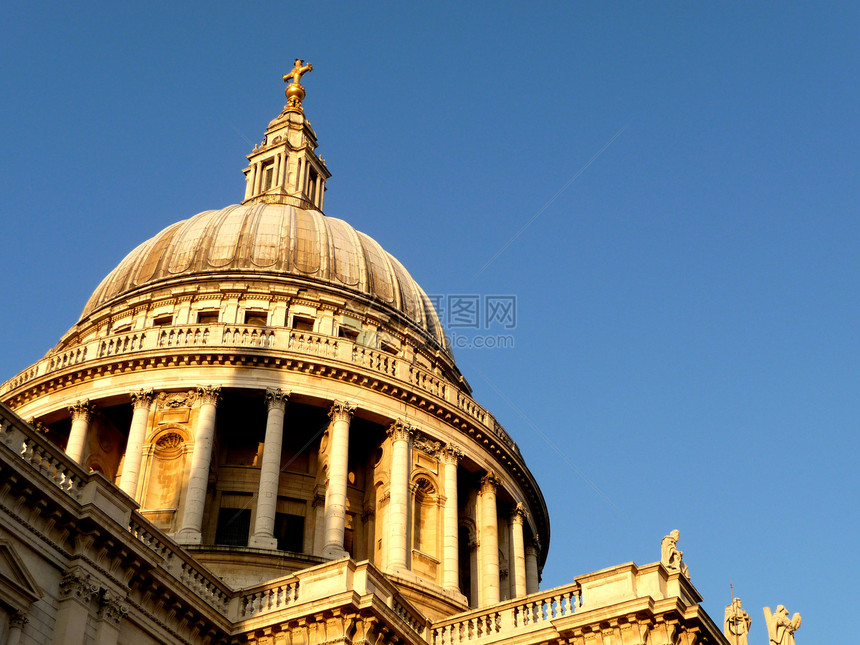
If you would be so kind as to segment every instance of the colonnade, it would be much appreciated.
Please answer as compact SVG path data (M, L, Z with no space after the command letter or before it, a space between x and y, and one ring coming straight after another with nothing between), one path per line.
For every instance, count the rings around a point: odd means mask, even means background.
M347 501L349 433L355 406L348 402L334 401L329 412L328 456L324 491L318 490L314 501L314 553L330 559L347 556L344 546ZM387 430L391 448L388 500L384 541L384 570L396 574L410 570L410 481L412 442L418 428L396 419ZM199 409L183 512L175 538L181 544L201 544L203 520L215 432L216 409L220 396L220 386L208 386L197 389ZM279 389L266 389L267 416L253 531L249 546L273 550L278 547L274 534L286 408L290 394ZM478 580L472 583L480 598L473 597L473 604L485 607L500 601L499 525L497 491L502 482L494 473L488 472L481 480L477 512ZM463 452L450 443L438 451L442 489L441 572L440 581L445 590L459 593L459 543L458 464ZM517 504L510 518L511 596L518 597L538 591L538 542L533 539L526 543L524 531L526 513L522 504ZM131 395L133 412L119 487L130 496L136 497L149 414L154 397L152 390L141 390ZM66 451L71 458L81 461L94 408L88 401L80 401L69 407L73 423Z

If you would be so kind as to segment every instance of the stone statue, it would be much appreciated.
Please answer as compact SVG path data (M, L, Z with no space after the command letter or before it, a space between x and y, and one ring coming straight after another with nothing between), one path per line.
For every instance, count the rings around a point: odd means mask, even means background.
M799 629L801 622L801 617L799 613L795 613L789 620L788 611L784 605L778 605L775 613L771 613L770 607L764 607L764 614L769 636L769 645L795 645L794 633Z
M732 603L725 608L724 630L724 634L731 645L748 645L748 635L751 622L748 612L741 608L741 598L733 598Z
M689 571L687 565L682 561L683 552L677 548L677 542L679 538L679 530L673 530L670 534L664 537L661 543L661 563L671 572L679 572L689 579Z

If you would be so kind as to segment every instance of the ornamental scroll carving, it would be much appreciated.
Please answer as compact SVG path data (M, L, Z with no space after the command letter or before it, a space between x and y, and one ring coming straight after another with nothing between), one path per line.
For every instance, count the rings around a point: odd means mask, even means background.
M190 389L189 391L172 393L162 392L157 395L156 400L156 405L158 410L186 408L190 408L197 399L197 393Z
M441 454L443 449L443 445L441 442L432 440L425 436L417 436L413 442L414 447L436 459L441 459Z

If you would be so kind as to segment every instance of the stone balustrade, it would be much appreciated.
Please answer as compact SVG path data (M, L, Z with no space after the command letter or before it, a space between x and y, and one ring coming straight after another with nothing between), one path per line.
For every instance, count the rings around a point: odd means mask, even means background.
M77 501L81 499L81 495L88 478L87 474L59 448L38 435L27 425L22 423L13 414L7 414L5 408L0 408L0 442L7 446L24 461L28 463L41 473L45 479Z
M296 606L297 615L305 610L306 605L322 606L331 599L342 598L354 595L361 597L371 595L394 612L416 635L426 639L429 629L429 621L420 614L381 573L375 566L366 561L358 563L348 559L342 559L299 571L283 578L241 590L238 594L237 616L230 618L237 621L250 620L279 612L283 612L286 620Z
M95 339L43 359L0 387L0 394L4 395L36 378L113 357L125 357L140 353L174 348L180 351L185 347L230 348L291 353L349 364L401 381L429 395L436 397L457 408L473 424L483 427L489 435L518 454L519 450L514 441L489 412L464 393L430 371L415 364L410 364L390 353L365 346L347 339L284 328L271 328L247 325L228 325L219 323L206 325L181 325L160 327L144 331L115 334Z
M488 607L460 614L433 624L430 645L455 645L463 643L470 643L474 645L484 645L538 631L550 627L553 620L571 615L580 608L582 600L579 583L569 585L504 602Z

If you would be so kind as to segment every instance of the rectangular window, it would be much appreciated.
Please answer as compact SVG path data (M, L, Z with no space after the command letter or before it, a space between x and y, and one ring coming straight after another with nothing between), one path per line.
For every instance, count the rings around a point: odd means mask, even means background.
M250 528L252 495L248 493L223 493L221 497L221 506L219 510L216 532L215 543L223 545L238 546L248 546Z
M270 163L263 167L263 183L262 190L264 191L269 189L272 187L274 179L274 163Z
M345 327L340 327L338 331L338 336L349 340L354 342L357 341L359 334L357 330L352 329Z
M216 310L206 310L197 312L197 324L214 324L218 323L219 316L219 312Z
M127 332L131 330L131 326L130 322L125 324L119 325L115 327L112 331L112 333L122 333Z
M293 316L293 322L292 327L297 330L301 331L305 331L312 332L314 327L314 319L298 316Z
M277 540L277 546L278 550L300 553L304 552L304 525L305 519L303 516L277 512L275 518L274 535Z
M397 348L393 345L383 341L380 344L380 348L385 352L389 353L393 355L397 355L399 353Z
M267 322L267 313L264 311L246 311L244 317L244 321L246 325L266 326Z
M315 170L311 168L309 171L308 189L307 193L310 201L313 202L315 201L316 193L316 188L318 175Z
M168 326L172 324L173 320L173 315L164 315L156 317L153 321L153 326Z

